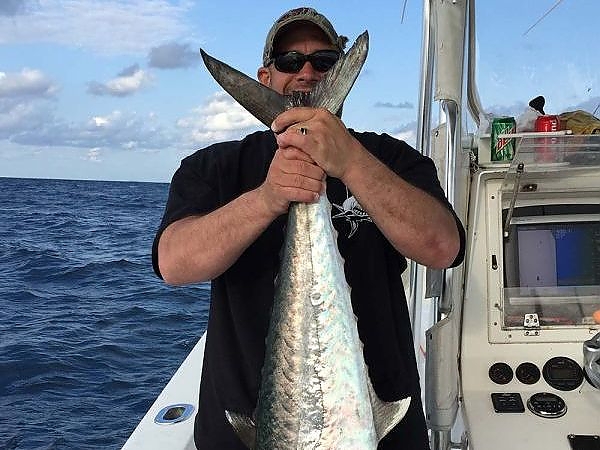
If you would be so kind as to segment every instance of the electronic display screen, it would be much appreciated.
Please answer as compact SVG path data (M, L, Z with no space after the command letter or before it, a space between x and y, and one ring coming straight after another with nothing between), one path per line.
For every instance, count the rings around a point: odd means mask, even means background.
M513 225L509 241L505 241L505 287L556 287L600 285L600 222L596 221L587 222L574 221L572 222L524 223Z

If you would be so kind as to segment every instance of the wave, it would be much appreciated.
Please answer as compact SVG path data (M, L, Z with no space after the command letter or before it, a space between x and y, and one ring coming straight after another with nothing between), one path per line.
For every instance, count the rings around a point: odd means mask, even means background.
M0 449L55 449L119 448L206 328L210 292L207 284L180 288L167 287L153 274L150 259L151 243L167 197L168 184L0 179L0 271L4 279L0 286L0 309L3 313L0 347L0 410L11 412L3 416Z

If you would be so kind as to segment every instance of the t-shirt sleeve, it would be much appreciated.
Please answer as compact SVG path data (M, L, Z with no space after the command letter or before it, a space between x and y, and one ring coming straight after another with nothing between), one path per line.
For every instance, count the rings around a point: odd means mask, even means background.
M185 217L205 214L217 208L217 202L219 197L215 191L216 188L212 186L210 175L210 168L200 171L202 166L197 160L202 158L202 155L196 155L183 160L180 166L173 176L170 186L168 198L163 217L154 239L152 247L152 262L155 273L162 278L158 264L158 242L165 229L172 223Z

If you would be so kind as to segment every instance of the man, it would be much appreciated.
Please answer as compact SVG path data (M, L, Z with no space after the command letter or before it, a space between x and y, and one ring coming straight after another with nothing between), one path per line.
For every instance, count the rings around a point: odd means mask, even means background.
M334 206L332 214L349 284L369 374L380 399L390 401L412 396L411 408L400 424L381 441L379 448L427 449L428 445L406 302L400 275L406 268L405 256L435 269L460 264L464 250L464 231L443 194L432 161L391 136L350 131L338 117L322 109L294 108L279 115L268 131L255 132L241 141L216 144L185 158L172 180L167 208L153 246L153 262L156 273L173 285L212 280L209 322L200 393L200 404L195 425L195 444L202 449L245 449L224 416L225 409L251 415L257 399L264 347L289 202L312 202L325 192ZM258 80L281 94L311 90L342 53L346 40L338 35L329 21L311 8L297 8L281 16L268 34Z

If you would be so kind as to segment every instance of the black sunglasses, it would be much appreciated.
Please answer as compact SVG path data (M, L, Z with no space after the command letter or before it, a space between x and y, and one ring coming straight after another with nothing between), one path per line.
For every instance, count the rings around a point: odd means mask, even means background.
M291 51L275 55L271 60L274 64L276 69L281 72L288 73L298 73L307 61L311 63L312 67L319 72L326 72L332 68L338 60L340 56L339 52L332 50L320 50L311 54L306 55L296 51Z

